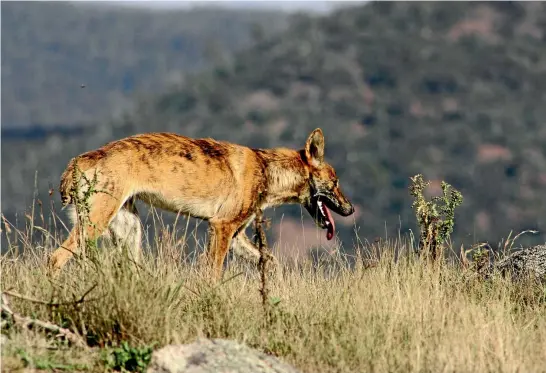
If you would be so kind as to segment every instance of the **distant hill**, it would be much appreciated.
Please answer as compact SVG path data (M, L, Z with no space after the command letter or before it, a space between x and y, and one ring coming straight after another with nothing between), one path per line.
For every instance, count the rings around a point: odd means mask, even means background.
M79 123L89 123L129 110L134 95L159 92L169 85L180 82L182 72L195 70L229 58L231 52L251 44L254 38L266 36L286 28L288 16L280 12L215 10L152 10L62 2L2 2L2 126L53 125L71 125Z
M527 241L546 242L546 127L542 125L546 112L544 103L546 54L544 47L546 20L546 4L525 2L376 2L365 6L340 10L325 18L295 17L287 31L267 38L253 46L236 54L232 60L187 78L180 86L139 104L137 109L109 127L98 127L96 136L67 142L64 151L43 145L43 154L51 155L50 161L32 160L29 152L23 157L14 145L11 160L26 159L25 175L16 177L29 179L38 164L46 176L39 182L46 183L47 177L58 184L58 176L70 157L104 141L141 131L169 130L192 136L210 136L258 147L279 146L301 146L311 129L322 127L326 136L326 158L337 168L342 185L357 207L356 224L361 240L417 229L407 188L410 176L420 172L434 181L432 192L438 193L440 180L445 180L461 191L466 199L456 215L455 245L474 243L479 240L489 240L494 246L512 230L536 229L541 232ZM277 223L284 212L282 239L292 243L301 233L302 224L310 228L306 246L324 243L310 238L318 235L305 215L302 223L299 208L286 208L277 210ZM341 237L346 248L353 245L355 228L351 219L339 219ZM56 164L48 169L46 163Z
M231 64L189 81L182 88L158 97L146 113L133 116L129 122L135 132L143 130L150 121L162 122L162 128L197 136L211 135L259 147L280 145L300 146L311 129L321 127L326 131L327 157L339 170L341 181L358 206L358 224L363 237L384 236L385 224L393 235L399 226L405 231L415 226L407 189L409 177L420 172L437 184L444 179L463 192L465 201L458 214L455 238L468 242L478 239L498 240L512 230L535 229L546 230L546 127L540 125L546 116L544 101L546 55L543 38L546 16L546 3L378 2L366 6L339 11L330 16L316 19L303 17L287 31L238 54Z

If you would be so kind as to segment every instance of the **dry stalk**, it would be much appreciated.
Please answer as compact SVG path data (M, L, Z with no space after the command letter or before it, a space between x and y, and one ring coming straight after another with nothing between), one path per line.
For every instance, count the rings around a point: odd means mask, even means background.
M15 312L10 308L8 303L7 294L3 292L1 295L1 310L12 317L15 323L20 325L24 328L29 328L33 325L40 327L44 329L65 337L69 341L76 346L81 348L85 348L86 344L84 340L78 335L69 330L49 322L36 319L33 319L29 317L23 316Z
M95 284L87 290L80 298L74 301L66 302L50 302L37 299L30 297L8 290L3 291L2 293L9 296L27 301L33 303L40 304L52 307L55 307L69 305L77 305L86 301L93 301L99 298L86 299L84 298L98 286Z
M263 227L263 212L257 208L255 220L256 238L255 236L256 244L259 249L260 256L258 264L258 268L260 273L260 279L261 285L260 292L262 300L262 304L267 317L269 320L269 290L267 278L267 265L270 258L267 252L266 253L267 247L266 236Z

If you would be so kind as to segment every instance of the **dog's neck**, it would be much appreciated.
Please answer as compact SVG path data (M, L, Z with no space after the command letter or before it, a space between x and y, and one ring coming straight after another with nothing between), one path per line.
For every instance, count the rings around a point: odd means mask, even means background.
M283 148L276 148L272 149L264 149L256 150L257 155L264 165L265 183L263 186L264 200L264 204L263 208L278 206L282 204L293 203L301 203L308 193L309 172L305 164L304 156L301 151Z

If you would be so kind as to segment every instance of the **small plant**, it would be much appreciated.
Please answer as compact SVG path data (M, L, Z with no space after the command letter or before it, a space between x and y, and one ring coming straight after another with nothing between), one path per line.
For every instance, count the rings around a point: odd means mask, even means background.
M107 368L123 372L144 372L151 360L153 349L155 343L149 346L137 347L132 347L124 340L119 347L105 351L102 356L102 360Z
M411 177L410 194L415 198L412 207L415 211L418 224L420 228L419 253L423 253L434 261L437 261L443 251L443 246L453 231L454 223L454 213L456 208L461 205L463 201L463 197L461 193L453 188L447 183L442 180L441 187L444 195L434 197L428 202L424 195L424 191L430 183L429 181L424 181L421 173Z

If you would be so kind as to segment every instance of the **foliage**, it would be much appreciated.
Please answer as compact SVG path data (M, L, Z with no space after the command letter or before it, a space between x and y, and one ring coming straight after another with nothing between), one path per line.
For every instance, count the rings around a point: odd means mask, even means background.
M463 201L462 194L444 181L441 182L442 196L435 196L428 202L424 194L426 188L430 183L429 181L425 182L422 175L418 174L411 178L410 193L415 199L411 206L415 211L417 221L420 228L420 237L419 246L420 250L425 256L430 257L433 261L437 261L443 252L443 248L453 230L455 223L455 209L461 205Z
M123 341L119 347L105 351L102 357L104 363L107 368L123 372L139 372L144 373L151 360L153 350L153 346L135 347L130 346L126 341Z
M348 256L339 253L330 256L330 263L315 265L305 258L294 262L281 258L283 277L271 282L271 316L268 326L264 324L259 271L235 260L230 262L223 282L212 286L190 260L176 261L170 254L178 249L155 242L156 253L147 253L138 267L115 251L101 251L95 259L97 265L67 265L53 282L48 274L44 249L27 240L27 245L21 253L13 253L2 257L1 281L4 289L12 289L26 298L10 297L10 305L14 311L43 320L52 320L49 300L62 305L54 307L59 319L66 320L65 327L88 339L89 348L84 350L52 343L55 334L17 326L6 331L7 342L2 341L2 364L5 371L17 371L22 364L56 371L86 366L90 372L102 372L106 370L144 371L153 350L168 344L189 343L200 337L233 339L276 356L304 372L353 372L358 371L435 372L449 365L453 371L540 371L543 367L546 326L544 288L532 283L518 283L496 275L484 281L455 261L448 260L440 272L424 265L413 255L406 237L363 246L354 264ZM74 296L86 293L91 288L95 289L76 308L73 304ZM366 259L374 261L374 266L358 265ZM494 355L475 351L498 351Z

